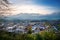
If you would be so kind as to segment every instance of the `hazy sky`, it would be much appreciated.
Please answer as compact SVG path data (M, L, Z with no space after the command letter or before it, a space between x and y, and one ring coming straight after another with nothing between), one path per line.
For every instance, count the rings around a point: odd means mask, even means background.
M12 7L17 10L13 13L15 14L24 13L37 13L45 15L46 14L50 14L54 12L59 12L60 10L60 0L8 0L13 4L14 4Z

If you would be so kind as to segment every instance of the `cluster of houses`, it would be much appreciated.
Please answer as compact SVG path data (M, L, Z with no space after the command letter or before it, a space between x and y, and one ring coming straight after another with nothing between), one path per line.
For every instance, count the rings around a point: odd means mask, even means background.
M9 32L22 33L27 33L28 29L27 31L27 28L31 27L31 30L34 32L32 33L37 33L46 29L50 27L47 25L43 25L45 24L40 22L36 22L24 23L16 23L10 22L8 23L0 23L0 30L5 30ZM55 27L54 28L57 30Z

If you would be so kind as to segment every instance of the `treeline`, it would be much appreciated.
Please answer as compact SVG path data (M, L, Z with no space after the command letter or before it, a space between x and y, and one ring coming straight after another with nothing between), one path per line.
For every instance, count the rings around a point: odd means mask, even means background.
M0 40L60 40L60 33L54 33L53 31L47 32L48 31L43 31L37 34L33 34L29 33L24 34L18 33L19 34L15 33L11 33L6 31L0 31Z

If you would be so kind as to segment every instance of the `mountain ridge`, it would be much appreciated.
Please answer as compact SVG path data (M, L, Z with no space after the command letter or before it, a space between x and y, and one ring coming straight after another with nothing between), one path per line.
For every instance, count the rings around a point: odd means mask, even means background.
M60 12L58 12L56 13L49 14L47 15L36 14L30 13L32 14L25 13L21 13L17 15L7 17L6 19L14 19L27 20L39 20L43 19L50 20L56 20L60 19Z

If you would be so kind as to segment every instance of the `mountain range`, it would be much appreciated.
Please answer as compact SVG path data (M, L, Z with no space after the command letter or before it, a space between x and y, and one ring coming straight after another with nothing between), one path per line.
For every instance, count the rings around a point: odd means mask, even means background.
M21 13L17 15L11 16L6 17L6 19L11 20L15 19L13 20L17 19L22 20L43 20L41 19L46 20L56 20L60 19L60 12L55 12L57 13L47 14L49 15L44 15L36 13L37 14L31 13Z

